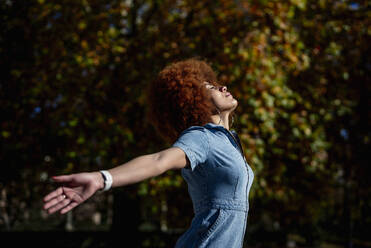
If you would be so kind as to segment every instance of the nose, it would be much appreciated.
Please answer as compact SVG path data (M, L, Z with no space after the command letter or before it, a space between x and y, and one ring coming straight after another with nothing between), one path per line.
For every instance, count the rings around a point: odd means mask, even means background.
M226 86L223 86L219 87L219 90L222 92L226 92L227 91L227 87Z

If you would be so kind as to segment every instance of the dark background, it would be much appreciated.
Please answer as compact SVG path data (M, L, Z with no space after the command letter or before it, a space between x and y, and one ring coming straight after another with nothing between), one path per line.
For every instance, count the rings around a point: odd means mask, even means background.
M55 187L49 178L54 175L111 168L140 155L156 152L171 145L161 141L150 122L145 119L147 86L160 70L170 62L197 56L210 62L221 83L225 84L239 102L233 127L240 135L248 162L253 167L255 179L250 196L250 208L245 247L371 247L371 211L369 154L370 148L370 7L367 1L306 0L248 1L168 1L164 0L90 1L19 1L0 1L0 52L1 56L0 97L0 234L2 240L58 247L172 247L179 236L189 226L193 213L186 186L178 171L170 171L161 176L133 185L98 194L69 214L47 216L42 209L42 197Z

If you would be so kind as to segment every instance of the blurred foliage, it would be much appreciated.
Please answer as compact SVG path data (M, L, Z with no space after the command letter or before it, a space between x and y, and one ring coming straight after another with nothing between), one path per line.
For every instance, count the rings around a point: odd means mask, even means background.
M2 72L0 90L1 122L0 155L3 171L0 175L0 230L42 229L66 229L57 217L46 218L40 210L40 198L51 188L48 178L52 175L113 167L139 155L155 152L172 145L161 142L150 122L144 119L146 108L146 88L153 77L168 63L190 57L199 56L211 62L222 83L226 84L239 101L234 127L240 135L249 163L256 173L252 191L247 243L262 242L268 235L281 234L274 242L286 242L291 239L311 245L327 240L347 242L352 238L357 242L369 239L364 230L371 228L370 168L367 163L366 153L370 140L369 124L370 68L369 54L370 22L369 3L361 1L309 0L272 1L258 0L240 1L236 0L180 1L155 0L97 1L76 0L72 1L9 1L0 2L1 19L0 48ZM138 196L143 229L182 230L190 224L192 211L185 184L179 172L171 171L160 177L151 179L130 188L116 190L132 197ZM108 193L102 200L106 205L97 207L94 200L74 212L75 230L84 229L80 213L91 213L92 221L98 224L91 230L100 230L99 226L110 226L117 213L108 210L116 203Z

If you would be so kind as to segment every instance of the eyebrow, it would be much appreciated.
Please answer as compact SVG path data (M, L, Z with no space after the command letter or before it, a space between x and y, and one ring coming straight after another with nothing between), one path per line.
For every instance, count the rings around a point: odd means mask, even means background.
M210 85L211 86L216 87L214 88L220 89L218 88L223 86L222 85L215 81L216 82L211 82L205 81L203 82L201 87L205 87Z

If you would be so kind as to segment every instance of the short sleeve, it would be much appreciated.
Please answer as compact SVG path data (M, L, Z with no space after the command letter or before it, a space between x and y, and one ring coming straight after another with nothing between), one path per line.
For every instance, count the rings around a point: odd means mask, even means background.
M183 150L190 161L190 165L193 172L197 165L204 163L207 159L208 154L209 150L209 138L207 132L204 128L189 128L182 132L180 136L172 146L173 147L177 147Z

